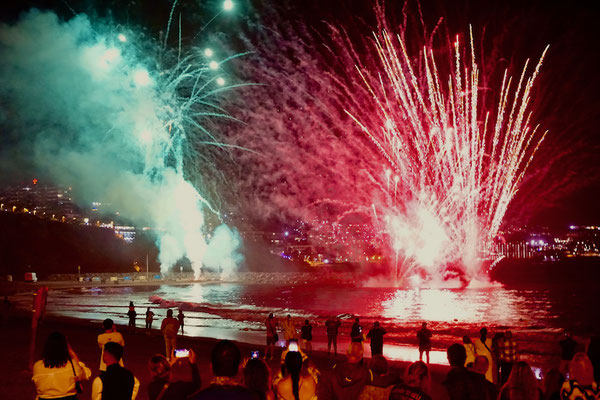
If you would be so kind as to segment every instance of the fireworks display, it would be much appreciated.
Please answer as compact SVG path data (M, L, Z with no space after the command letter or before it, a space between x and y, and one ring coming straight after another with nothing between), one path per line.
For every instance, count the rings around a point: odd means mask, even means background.
M405 26L391 27L381 9L376 7L377 27L373 32L359 35L353 26L329 24L327 33L314 34L306 25L276 26L259 33L254 41L260 64L240 66L241 74L272 85L256 103L249 99L242 114L252 130L261 132L261 138L242 130L236 139L239 145L278 155L269 160L259 159L250 169L250 178L240 184L256 196L248 201L267 206L259 208L266 211L280 209L311 223L337 223L360 216L367 217L378 234L380 246L390 265L390 274L398 285L464 285L487 280L484 261L490 257L491 246L507 211L546 133L533 119L531 107L534 85L547 49L539 48L535 59L509 71L504 67L500 79L489 79L499 71L484 70L478 65L473 36L466 24L466 32L447 41L443 34L416 37L412 31L411 43L407 44Z
M225 181L221 171L215 167L216 151L224 153L226 146L209 127L210 120L230 118L222 106L225 80L218 71L227 58L207 57L201 49L193 47L170 49L166 47L167 39L160 43L132 29L101 21L95 22L82 14L64 21L51 12L33 10L23 15L15 25L0 25L0 84L3 96L12 105L10 127L38 169L44 169L54 182L67 182L75 187L78 202L84 207L101 199L103 212L120 214L138 226L149 226L156 235L161 271L166 272L183 257L188 257L197 278L203 266L227 272L235 268L241 257L237 251L240 240L237 232L224 225L211 229L205 223L205 213L217 215L218 192L214 187Z
M375 145L382 157L382 182L377 182L382 201L374 204L375 216L391 242L391 246L398 259L394 261L394 275L402 281L409 276L418 280L415 269L424 269L427 277L444 277L447 265L458 265L468 281L480 275L481 259L488 254L507 209L537 148L544 136L532 122L528 107L532 88L544 56L528 76L527 64L517 82L505 72L494 110L483 110L480 101L480 71L476 61L471 36L469 60L461 59L462 49L458 36L454 44L454 71L446 78L438 72L439 59L432 48L425 46L422 51L421 69L409 56L403 38L385 31L374 36L374 47L378 55L377 71L357 65L356 69L376 106L376 117L364 118L353 110L345 110Z

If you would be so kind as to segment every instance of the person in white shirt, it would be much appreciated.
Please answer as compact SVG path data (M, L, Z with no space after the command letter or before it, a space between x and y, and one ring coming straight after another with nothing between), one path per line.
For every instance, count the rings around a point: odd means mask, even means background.
M42 359L36 362L33 367L33 374L32 379L36 387L37 398L50 399L57 399L72 396L76 396L77 392L76 385L77 382L89 379L91 372L79 359L77 355L69 345L64 335L58 332L53 332L48 337L43 350Z
M104 348L107 343L112 342L117 343L123 347L125 346L125 342L121 333L117 332L112 319L105 319L103 322L105 332L99 335L97 339L98 344L102 351L100 362L100 371L106 371L106 365L103 359L104 352ZM119 362L121 366L124 366L122 358Z

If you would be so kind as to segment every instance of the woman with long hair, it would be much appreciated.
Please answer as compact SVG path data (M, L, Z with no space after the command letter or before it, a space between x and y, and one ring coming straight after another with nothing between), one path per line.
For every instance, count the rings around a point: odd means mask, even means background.
M69 345L65 336L61 333L57 332L53 332L48 337L45 344L42 355L42 359L36 362L33 367L33 375L32 379L35 385L38 398L65 399L77 399L78 387L77 383L89 379L91 372L79 359L77 355Z
M275 390L278 400L308 400L315 399L317 386L315 381L311 375L301 373L303 364L302 355L296 351L289 351L285 358L286 376L278 384Z
M541 391L538 386L538 383L534 374L529 365L523 361L518 361L513 367L507 382L505 383L500 392L499 399L502 400L540 400L542 397Z
M594 372L592 364L586 353L580 352L574 355L571 361L569 369L570 377L568 381L564 382L560 392L560 400L586 400L590 399L595 400L600 398L600 391L597 382L594 381Z
M262 360L258 358L251 358L246 364L243 370L244 384L247 388L257 393L261 400L274 400L274 393L270 390L271 374L268 365Z

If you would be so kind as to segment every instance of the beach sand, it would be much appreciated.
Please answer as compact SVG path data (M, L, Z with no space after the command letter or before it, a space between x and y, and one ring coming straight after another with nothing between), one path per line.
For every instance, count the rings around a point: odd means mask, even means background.
M31 373L28 368L29 346L31 335L31 320L25 315L12 315L0 328L0 352L4 361L0 375L1 398L15 400L30 400L35 398L35 388L31 380ZM47 319L41 323L38 331L35 352L35 360L39 359L46 338L52 331L60 331L68 337L69 342L80 358L92 371L92 378L83 384L84 393L78 396L81 400L91 396L91 382L99 372L100 351L97 345L97 336L101 331L101 326L90 324L80 320L60 319ZM164 342L157 329L149 336L140 327L134 335L127 333L125 327L120 327L126 343L124 355L125 367L131 370L140 381L140 391L137 399L147 399L147 386L150 380L147 365L149 358L156 353L164 353ZM210 351L217 340L209 338L197 338L180 336L178 340L178 348L192 348L197 354L202 387L206 387L212 376L210 369ZM431 394L434 399L446 399L447 397L441 384L448 370L447 366L431 365ZM335 363L343 360L344 356L339 356L335 359L329 358L325 352L313 352L311 357L321 372L326 376ZM263 355L264 347L257 349L255 345L238 342L242 355L250 355L251 350L259 350ZM402 376L408 363L404 362L390 362L392 370ZM272 373L279 369L279 357L282 349L277 349L275 359L269 362Z

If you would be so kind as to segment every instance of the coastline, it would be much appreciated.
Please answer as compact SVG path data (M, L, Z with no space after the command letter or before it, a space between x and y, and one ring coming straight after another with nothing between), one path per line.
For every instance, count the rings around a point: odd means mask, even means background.
M13 313L7 324L3 324L1 331L0 349L6 360L13 360L9 363L5 363L0 378L0 384L4 392L4 397L16 400L28 400L35 397L35 390L28 367L28 351L31 334L31 324L27 315ZM91 380L98 375L100 352L96 343L97 336L101 331L101 326L84 321L68 318L48 318L41 323L37 335L35 354L35 360L39 359L44 342L48 334L57 330L65 334L80 358L92 372L92 378L83 384L84 392L79 398L87 398L91 392ZM146 388L150 380L146 362L154 353L164 353L164 341L158 330L154 329L151 335L147 335L143 329L138 328L136 333L127 333L125 327L119 327L126 343L124 358L125 366L133 372L141 383L138 399L147 399ZM209 354L217 339L178 336L178 347L192 348L198 355L198 363L203 388L207 385L211 378ZM431 390L433 399L447 399L445 392L441 384L448 370L448 366L430 364ZM313 351L311 357L320 371L325 375L330 371L335 363L343 360L344 356L340 355L336 358L329 358L326 352ZM393 372L402 376L409 363L401 361L390 361L390 366ZM257 345L237 341L243 356L249 355L252 350L257 350ZM272 372L278 371L281 349L277 349L275 359L268 362ZM258 346L259 351L263 354L264 346ZM344 354L345 350L339 347L339 354Z

